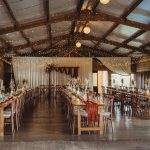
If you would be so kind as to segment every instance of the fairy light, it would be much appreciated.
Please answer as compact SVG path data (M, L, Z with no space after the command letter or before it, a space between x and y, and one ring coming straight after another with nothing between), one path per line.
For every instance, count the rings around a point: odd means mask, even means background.
M76 47L79 48L81 47L81 42L77 41L76 43Z
M111 1L109 0L100 0L101 3L105 5L109 3Z
M89 26L85 26L87 27L84 27L83 31L85 34L89 34L91 30Z

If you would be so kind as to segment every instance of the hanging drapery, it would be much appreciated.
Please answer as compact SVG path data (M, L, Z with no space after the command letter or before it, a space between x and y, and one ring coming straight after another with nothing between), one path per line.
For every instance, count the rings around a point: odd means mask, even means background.
M129 75L131 72L131 58L127 57L100 57L96 58L99 59L102 63L102 64L108 68L108 69L117 74L124 75Z
M73 78L77 78L78 76L78 71L79 67L60 67L56 66L53 64L48 64L46 68L46 72L49 73L53 71L61 72L62 73L66 73L64 74L69 75Z
M137 72L143 72L150 71L150 64L149 66L150 62L150 57L145 57L141 58L137 64Z
M23 80L27 80L30 87L34 88L34 87L42 85L48 85L49 83L49 78L48 73L45 72L47 64L54 64L59 67L51 72L51 84L56 85L66 85L70 79L71 77L75 77L79 76L82 82L86 79L85 78L89 79L89 85L92 89L92 58L88 58L68 57L70 58L64 57L39 57L13 57L13 63L14 73L16 81L22 82ZM77 69L75 68L79 67L79 69ZM73 68L75 69L71 69L72 68Z

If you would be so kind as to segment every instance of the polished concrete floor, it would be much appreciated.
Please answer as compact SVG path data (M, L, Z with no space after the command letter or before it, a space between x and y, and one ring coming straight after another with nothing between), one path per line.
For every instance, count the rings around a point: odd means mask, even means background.
M150 119L143 119L130 117L125 115L121 116L119 109L116 108L114 117L113 122L113 134L110 128L105 135L99 135L92 133L85 133L80 136L76 135L72 135L67 123L66 117L62 110L60 98L48 100L46 97L42 97L34 108L30 108L26 113L22 126L17 133L13 136L6 133L5 137L3 139L1 138L0 146L4 145L3 146L3 150L5 147L13 146L10 148L22 147L21 142L25 146L25 142L30 142L30 149L40 149L44 143L46 147L43 149L49 149L49 146L54 147L58 149L70 149L71 146L73 150L74 149L88 149L87 144L92 143L89 145L93 147L89 149L107 149L108 146L110 150L111 149L131 149L129 150L136 149L141 150L145 149L150 150ZM13 141L13 145L9 143ZM101 147L98 146L101 142ZM26 149L23 147L19 149ZM1 146L0 149L1 150Z

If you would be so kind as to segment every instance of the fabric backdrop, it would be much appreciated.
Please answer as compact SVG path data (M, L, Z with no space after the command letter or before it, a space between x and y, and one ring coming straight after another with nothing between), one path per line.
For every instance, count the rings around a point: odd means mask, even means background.
M150 57L145 57L141 58L139 62L137 64L137 72L141 72L150 71Z
M115 73L122 75L129 75L131 72L131 58L127 57L99 57L96 59L99 59L103 64L105 66L110 70Z
M92 58L88 58L68 57L69 58L65 57L14 57L13 60L13 67L15 79L17 81L22 82L24 79L27 80L30 87L33 88L40 85L48 85L49 81L48 73L45 72L47 64L53 64L60 67L79 67L79 77L80 77L82 82L84 82L85 78L89 79L89 85L92 89ZM66 73L55 72L57 71L52 71L51 76L51 83L55 85L63 85L67 84L68 80L68 79L72 78L70 76L65 74Z

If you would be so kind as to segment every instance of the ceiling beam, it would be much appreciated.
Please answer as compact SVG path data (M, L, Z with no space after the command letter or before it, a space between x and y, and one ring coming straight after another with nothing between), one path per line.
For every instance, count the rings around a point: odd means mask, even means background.
M138 1L134 1L129 8L125 10L125 11L121 16L122 19L126 19L126 18L139 4L144 0L136 0ZM120 24L116 23L101 37L100 42L99 40L95 46L95 48L98 47L99 43L100 45L101 40L106 38L113 30L114 32L114 29L118 27L118 25Z
M6 42L6 40L4 38L0 37L0 41L4 44L5 48L6 49L0 49L1 53L1 57L2 56L12 51L16 52L14 53L17 54L19 55L20 54L16 51L15 51L13 46L8 42Z
M51 28L51 24L49 24L50 20L49 10L50 12L49 4L49 0L45 0L43 1L44 5L44 8L46 17L47 25L47 29L49 36L49 42L52 47L52 42L51 41L52 37Z
M82 7L84 3L84 0L78 0L78 2L77 6L76 11L78 17L78 19L81 13ZM69 37L72 37L74 33L76 25L78 20L75 20L72 22L71 31L70 33L72 35Z
M10 17L14 23L14 27L17 28L19 28L20 25L19 24L15 17L15 16L7 1L8 0L2 0L2 2L3 2L5 7L8 12ZM34 48L33 48L29 39L29 38L26 37L25 33L21 30L19 30L19 31L24 39L26 40L28 45L30 46L33 51L34 51Z
M148 42L140 46L140 48L145 49L146 47L150 47L150 42Z
M94 49L90 47L84 45L83 44L81 48L76 48L75 45L66 45L62 47L58 50L57 48L56 48L49 49L52 51L48 52L39 54L42 56L56 56L60 57L70 53L67 52L71 52L71 53L75 50L77 50L79 52L83 52L83 51L87 52L91 51L90 52L99 56L108 57L117 56L119 55L113 55L110 53L101 49ZM54 51L56 53L51 53ZM65 53L60 53L62 51Z
M132 46L129 45L124 43L120 43L118 42L105 39L104 39L102 40L101 41L101 42L106 44L115 45L115 46L124 48L129 49L135 51L141 52L149 55L150 53L150 51L146 49L143 49ZM74 40L88 40L99 41L100 38L98 37L93 36L84 34L82 33L76 33L74 38L76 39ZM49 39L41 39L43 40L36 41L31 43L32 46L35 46L48 43L49 41ZM61 36L55 37L53 37L52 41L66 40L68 38L69 34L66 34ZM27 48L28 47L30 46L28 44L24 44L22 45L14 46L14 48L13 46L14 50L18 50Z
M122 43L126 44L129 43L129 42L138 37L146 32L147 31L141 30L138 31L132 35ZM116 48L112 49L113 53L114 52L120 47L114 47ZM147 44L145 44L146 46L143 45L143 47L141 46L139 47L145 49L147 46ZM128 53L130 54L134 52L133 50L132 52ZM149 25L150 25L150 24L149 23Z
M88 0L88 2L84 10L87 11L91 12L91 14L95 14L96 13L96 9L99 3L99 0ZM90 21L86 20L85 21L79 22L78 27L77 25L78 29L77 27L77 33L79 30L79 28L81 33L82 31L83 33L83 30L88 23ZM82 26L82 29L80 29L81 28Z
M79 17L77 13L71 12L66 12L62 14L49 17L51 18L48 24L50 24L63 21L110 21L116 23L114 27L113 25L113 28L118 26L118 24L121 24L137 28L141 29L145 31L149 31L150 29L150 25L145 24L129 20L123 18L110 15L101 12L97 12L93 14L91 11L83 10L85 11L81 11L81 15ZM41 20L34 21L22 24L18 24L17 22L14 27L10 26L12 27L1 28L0 31L0 35L4 34L18 31L32 28L44 25L47 25L47 21L45 19L41 19ZM106 35L105 33L105 37L110 33L110 29L109 32L108 31ZM111 30L113 31L112 27ZM104 36L103 37L104 39Z

